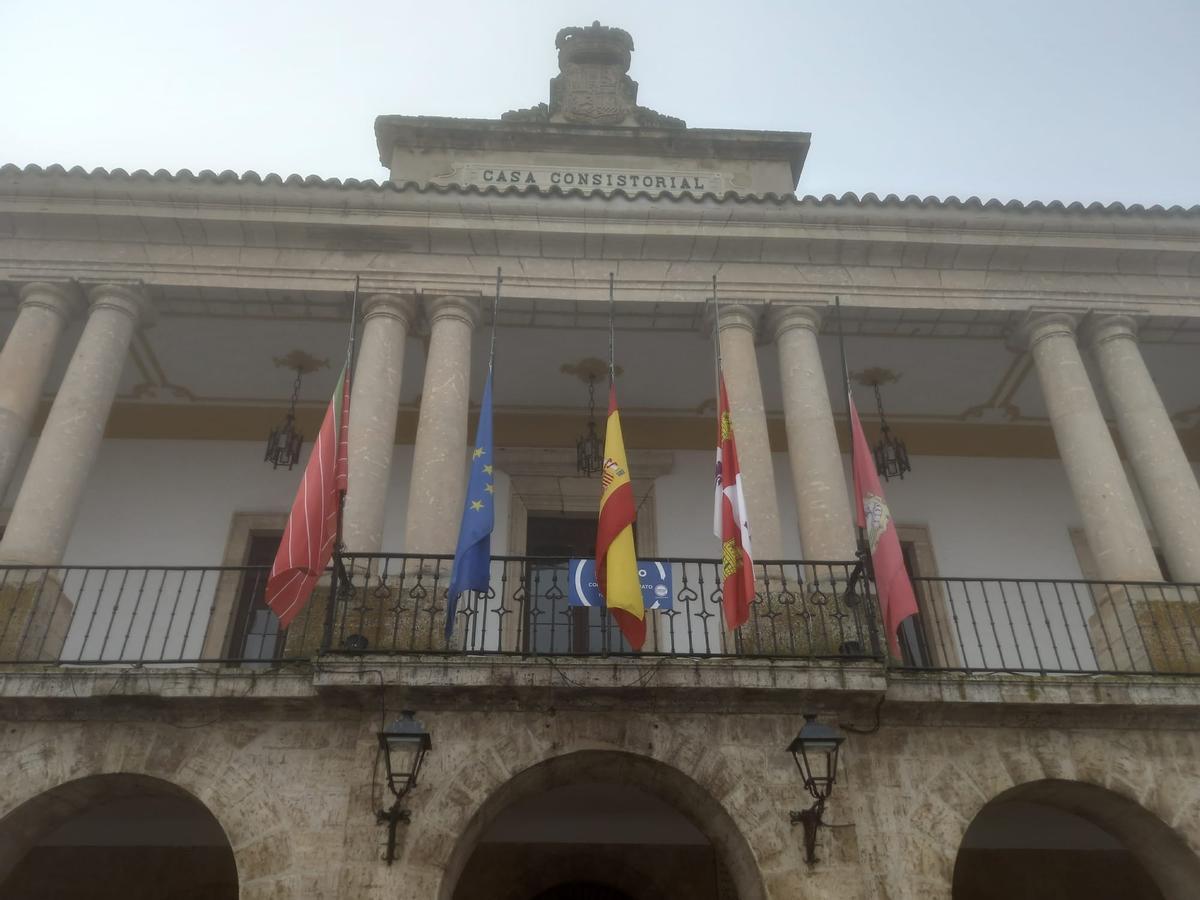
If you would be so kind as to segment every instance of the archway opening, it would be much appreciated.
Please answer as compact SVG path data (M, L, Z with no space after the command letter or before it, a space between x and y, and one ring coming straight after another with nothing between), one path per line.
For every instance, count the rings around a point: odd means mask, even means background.
M1195 886L1200 883L1200 862L1177 833L1139 804L1098 786L1077 782L1049 780L1017 786L989 802L972 821L960 847L954 871L953 900L996 900L1016 897L1053 900L1181 900L1194 896Z
M129 900L133 898L170 897L174 900L237 900L238 878L233 852L221 826L204 805L180 788L158 779L132 775L104 775L69 782L28 801L0 821L0 897L53 897L57 900Z
M761 882L749 848L726 810L697 784L672 767L641 756L613 751L583 751L549 759L520 773L490 796L466 827L448 862L441 900L649 900L677 896L705 900L762 900Z

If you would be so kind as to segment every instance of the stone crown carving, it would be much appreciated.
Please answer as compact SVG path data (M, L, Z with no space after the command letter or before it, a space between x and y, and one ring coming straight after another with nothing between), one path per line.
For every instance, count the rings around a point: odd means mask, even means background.
M505 121L678 128L686 127L684 121L637 105L638 84L627 75L634 45L629 33L621 29L602 25L597 21L590 26L562 28L556 36L555 44L558 51L559 74L550 81L550 101L530 108L510 111L500 117Z

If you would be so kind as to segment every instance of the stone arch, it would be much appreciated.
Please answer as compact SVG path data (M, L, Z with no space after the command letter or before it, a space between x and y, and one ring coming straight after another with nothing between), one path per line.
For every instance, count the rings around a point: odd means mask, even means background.
M1043 779L1017 785L1000 793L978 810L972 824L996 805L1008 801L1023 801L1049 806L1082 818L1110 835L1126 848L1154 882L1165 900L1188 900L1195 896L1196 885L1200 883L1200 860L1183 837L1159 817L1139 803L1112 790L1092 783L1060 779Z
M725 807L701 785L679 769L650 757L619 750L586 749L550 757L523 769L490 793L462 829L449 854L439 888L438 900L452 900L455 889L467 863L487 828L504 809L535 794L580 782L621 784L643 790L675 808L703 833L727 868L740 900L766 900L766 893L756 860L748 842Z
M218 830L223 838L236 879L240 881L236 859L227 830L210 808L192 793L169 781L147 775L128 773L111 773L84 776L36 793L11 809L0 820L0 884L4 883L39 841L76 817L105 804L144 798L167 798L183 802L190 813L198 816Z
M0 823L24 804L59 787L88 778L121 775L169 785L198 801L213 815L233 849L239 882L244 886L259 878L274 879L292 866L293 847L285 808L272 796L257 773L238 759L239 744L210 733L129 723L120 725L119 730L100 724L86 725L69 737L44 738L29 745L14 761L21 778L0 778Z

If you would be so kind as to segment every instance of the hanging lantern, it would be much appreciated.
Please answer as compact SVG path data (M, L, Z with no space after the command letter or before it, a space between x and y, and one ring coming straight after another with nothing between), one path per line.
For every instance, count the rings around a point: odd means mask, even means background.
M881 398L881 384L898 380L899 376L889 370L881 368L871 368L853 375L854 380L863 385L873 387L880 424L880 436L872 451L877 472L886 480L897 478L903 479L905 474L912 471L905 442L893 434L887 421Z
M286 466L290 471L299 460L304 436L296 429L295 422L296 409L303 371L302 366L297 366L295 379L289 409L283 423L271 429L268 439L264 461L271 463L274 469Z
M600 471L603 465L604 453L603 443L597 431L595 416L595 393L596 375L588 375L589 405L589 418L586 432L577 439L577 470L581 475L590 476Z
M879 474L886 480L897 477L903 480L904 475L912 470L904 441L892 434L884 413L881 397L879 380L873 384L881 426L881 435L873 450L876 468Z

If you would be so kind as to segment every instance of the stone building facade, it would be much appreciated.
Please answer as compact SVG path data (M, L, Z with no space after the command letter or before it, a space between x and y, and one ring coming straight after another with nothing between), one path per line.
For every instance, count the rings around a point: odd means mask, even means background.
M629 34L598 25L560 31L549 102L482 121L384 115L375 124L385 184L256 175L0 169L0 657L0 895L18 897L407 898L426 900L683 897L722 900L1070 897L1180 900L1200 896L1200 489L1195 347L1200 331L1200 210L885 198L796 198L810 135L701 129L639 104ZM344 528L349 583L321 585L308 614L283 635L261 605L262 582L298 478L263 467L260 444L296 377L296 420L311 437L341 361L356 275L361 311ZM661 559L673 577L671 609L656 612L646 653L627 653L599 611L566 607L566 564L595 513L598 482L577 473L574 443L606 367L610 271L616 288L615 340L643 559ZM882 652L871 584L858 565L846 469L839 330L864 412L872 389L912 453L912 475L887 485L921 606L898 661ZM736 635L721 630L710 529L714 329L720 338L760 569L753 621ZM467 449L493 326L496 334L496 520L492 596L472 598L445 641L445 579L464 497ZM847 738L811 862L795 815L812 803L787 747L810 711ZM390 852L379 731L402 709L414 709L433 741Z

